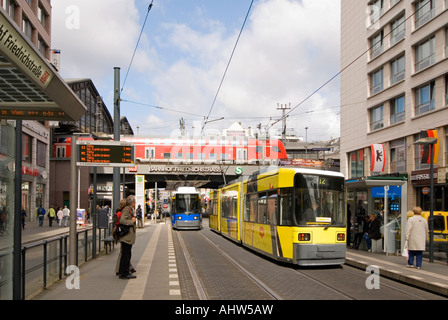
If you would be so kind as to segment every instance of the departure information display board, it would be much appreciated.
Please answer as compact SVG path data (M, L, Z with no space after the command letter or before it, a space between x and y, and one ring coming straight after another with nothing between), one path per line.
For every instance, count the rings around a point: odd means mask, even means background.
M135 154L134 152L135 148L133 144L122 142L95 142L77 141L77 166L102 166L125 167L135 167Z

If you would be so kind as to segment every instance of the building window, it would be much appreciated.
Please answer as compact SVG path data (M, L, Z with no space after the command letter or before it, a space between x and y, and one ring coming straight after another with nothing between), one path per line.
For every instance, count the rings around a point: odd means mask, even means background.
M445 41L445 57L448 58L448 28L446 28L445 31L445 36L446 34ZM447 1L448 3L448 0Z
M415 166L415 170L424 169L428 169L430 165L427 163L422 163L422 158L425 154L425 146L421 145L414 145L415 151L415 162L414 160ZM417 141L423 138L427 136L422 134L423 133L419 133L414 135L414 141Z
M404 95L394 99L390 101L391 119L391 124L393 124L404 121L405 117L405 99Z
M370 47L371 57L372 59L376 57L382 53L384 49L383 44L384 32L382 29L377 35L373 36L370 40Z
M430 39L423 43L415 47L415 72L417 72L426 68L434 64L435 62L435 37L431 37Z
M47 19L48 16L44 8L43 7L39 5L38 9L38 13L37 16L43 27L46 29Z
M37 150L36 165L43 167L47 166L46 165L47 156L47 144L44 143L38 140L37 141Z
M381 106L380 106L370 109L370 130L372 131L380 129L384 127L383 110L384 108L382 104Z
M38 51L45 57L46 57L47 49L48 48L44 41L39 36L38 43Z
M398 139L390 142L390 156L391 172L395 172L397 173L402 172L406 172L406 139L404 138L402 139Z
M394 84L405 79L405 56L402 56L392 61L391 66L391 84Z
M445 105L448 106L448 75L446 76L445 77Z
M371 83L371 95L377 94L379 92L383 90L383 69L379 69L381 70L376 71L371 74L370 85Z
M25 161L31 163L32 159L32 138L30 135L24 134L22 136L22 161Z
M8 14L13 20L15 16L15 5L14 0L3 0L2 2L2 6L3 8Z
M392 29L391 34L391 45L394 45L405 37L405 19L404 15L403 15L392 23L391 28Z
M434 4L434 0L421 0L415 3L415 23L416 29L420 28L421 26L425 24L433 18L435 14Z
M33 29L31 24L28 19L24 17L22 21L22 31L28 39L32 40L32 31Z
M349 153L349 170L350 178L354 178L361 177L364 175L364 150L360 150Z
M435 83L433 80L432 82L428 84L416 89L415 92L415 116L425 113L434 109L435 109Z

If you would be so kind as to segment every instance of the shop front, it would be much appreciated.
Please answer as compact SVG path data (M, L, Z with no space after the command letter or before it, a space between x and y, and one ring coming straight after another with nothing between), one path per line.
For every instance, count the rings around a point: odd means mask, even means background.
M352 244L357 233L361 233L365 221L365 217L371 214L375 214L380 221L382 226L382 242L381 247L383 252L390 254L401 252L404 242L404 233L400 231L406 226L407 216L407 177L385 177L373 176L357 179L347 180L346 183L348 211L349 216L348 219L351 223L351 234Z
M416 202L425 212L430 210L430 169L425 169L423 170L417 170L411 172L411 184L415 191L416 197ZM433 175L434 189L434 211L448 211L448 193L447 195L448 187L447 178L448 168L439 168L435 167Z

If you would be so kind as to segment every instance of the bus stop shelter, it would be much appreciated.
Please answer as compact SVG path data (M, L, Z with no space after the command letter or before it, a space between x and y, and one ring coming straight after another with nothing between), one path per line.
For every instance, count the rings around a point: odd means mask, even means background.
M347 192L347 194L361 192L365 194L363 201L367 201L367 207L366 214L375 213L379 214L379 209L375 207L375 201L381 202L382 213L378 218L382 220L383 246L383 251L389 254L393 254L399 251L402 252L405 241L405 232L401 232L406 229L407 217L407 177L370 176L357 179L347 180L345 184Z
M8 120L15 120L14 163L16 169L13 175L6 177L8 184L14 184L13 201L7 203L7 212L13 212L13 235L6 240L6 246L12 249L10 253L2 258L2 265L4 270L12 270L12 281L10 281L10 272L1 276L8 284L7 292L12 291L13 300L23 299L23 294L21 286L21 200L22 170L16 170L22 167L22 120L51 121L79 121L86 112L87 108L61 77L57 71L35 46L24 34L13 20L5 12L0 10L0 115L1 125L6 125ZM8 286L12 283L12 289Z

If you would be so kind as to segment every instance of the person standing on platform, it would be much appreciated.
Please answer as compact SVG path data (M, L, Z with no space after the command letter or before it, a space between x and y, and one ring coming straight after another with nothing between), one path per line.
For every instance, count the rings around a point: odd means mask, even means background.
M129 231L123 236L119 239L122 247L119 271L119 279L132 279L137 277L130 272L132 252L132 246L135 242L136 238L136 217L134 216L135 198L132 194L126 198L126 205L121 212L120 224L129 227Z
M408 262L407 267L414 267L414 257L416 261L416 265L417 269L421 268L422 264L423 250L425 252L426 240L428 233L428 224L426 220L421 215L422 209L419 207L414 207L413 211L415 216L410 217L407 222L406 241L407 242L409 255L408 256Z

